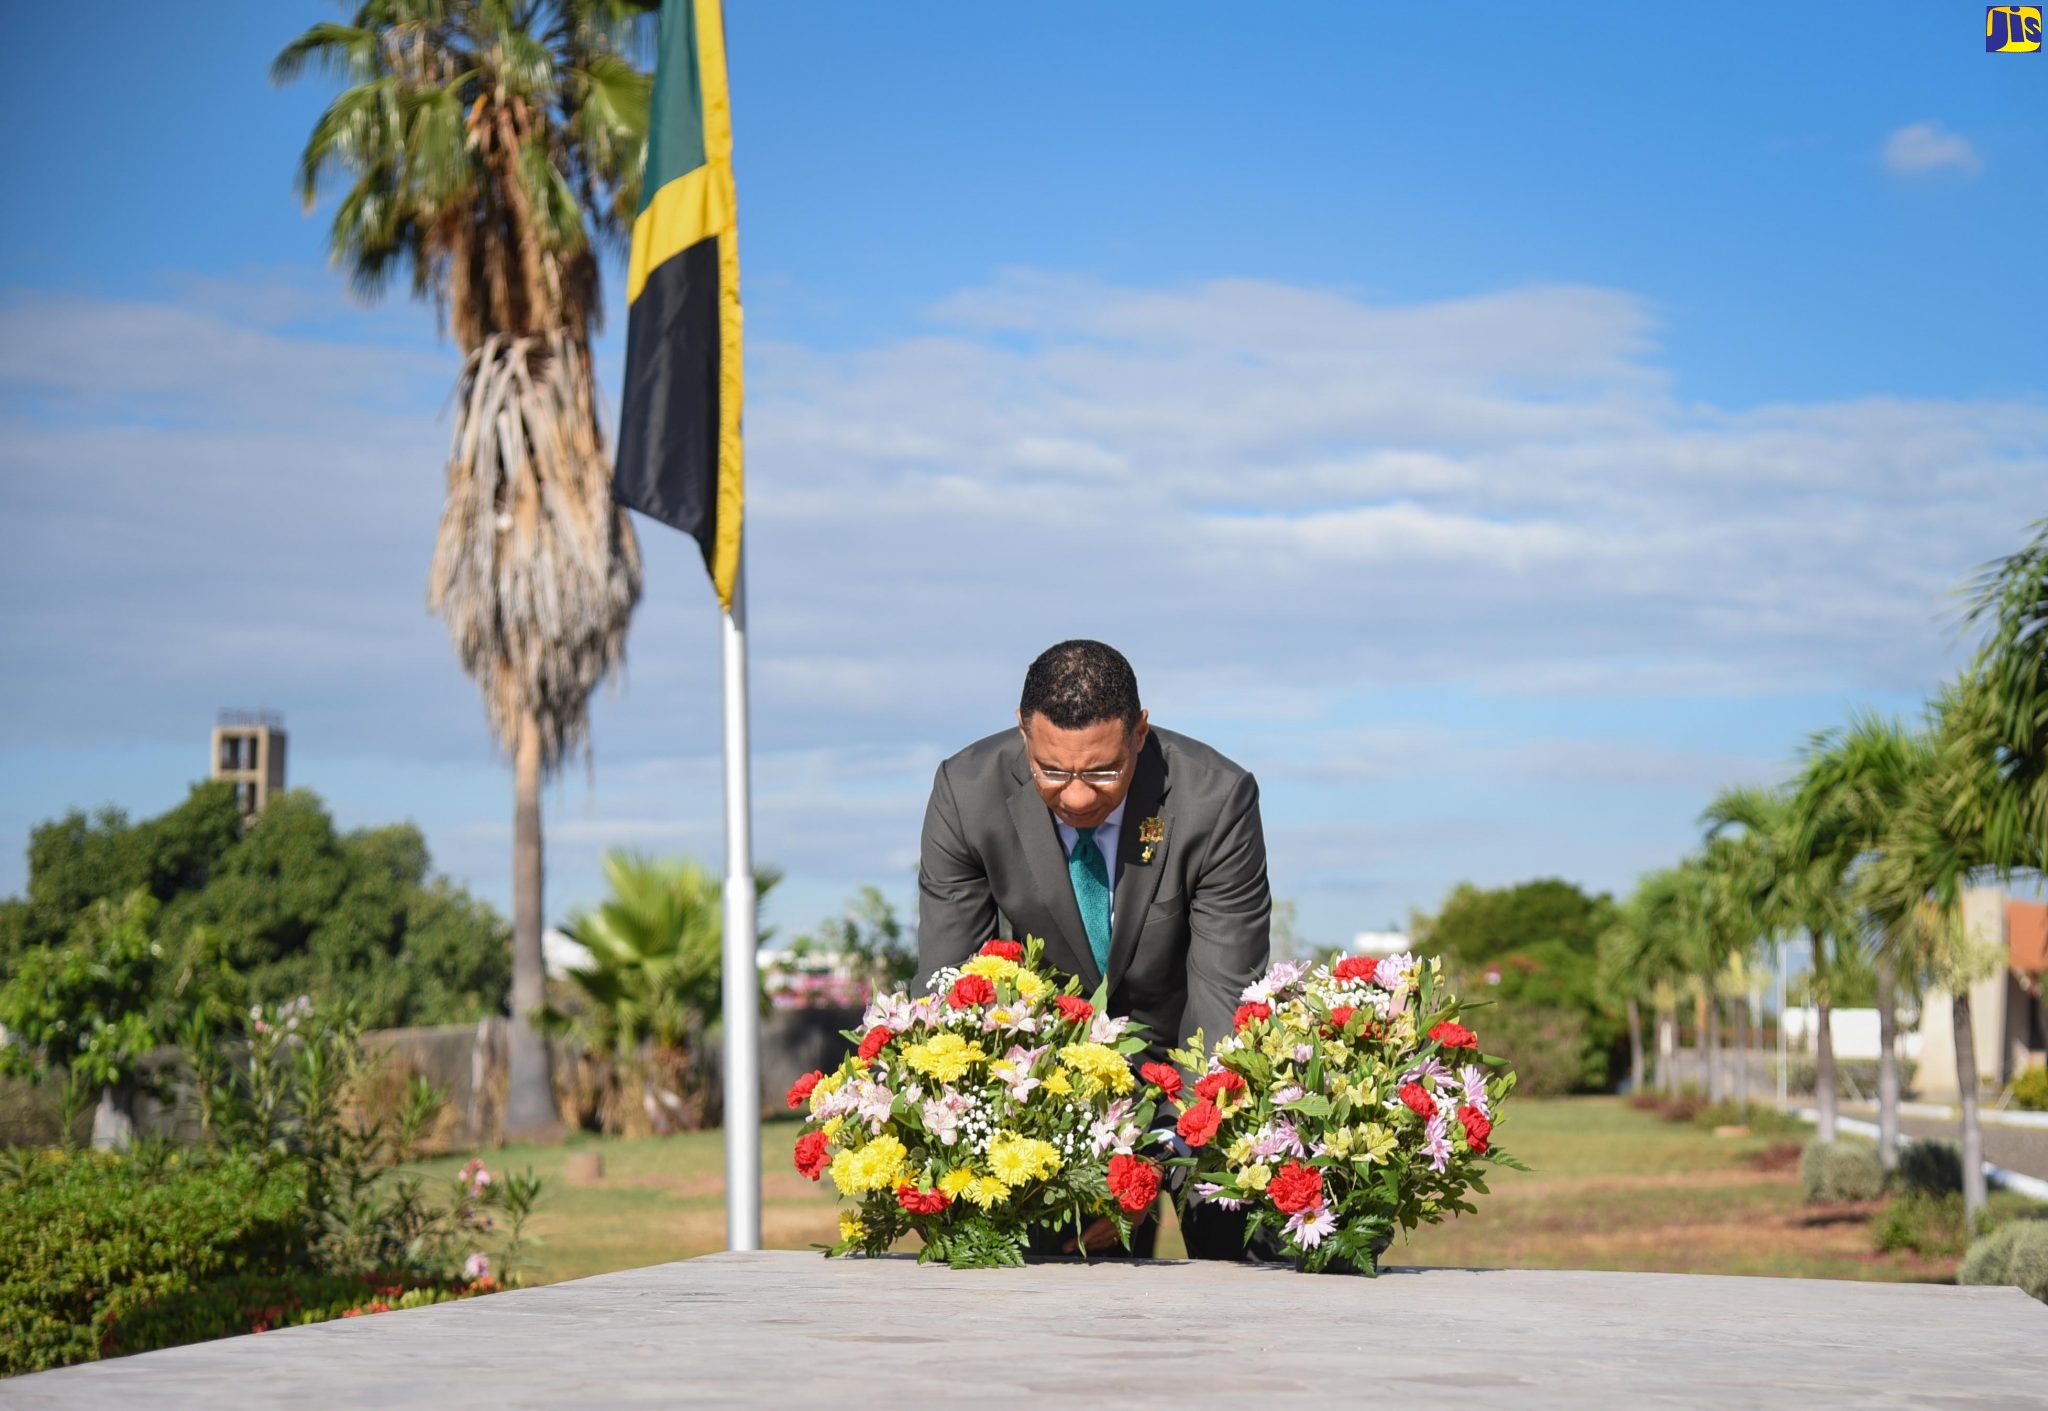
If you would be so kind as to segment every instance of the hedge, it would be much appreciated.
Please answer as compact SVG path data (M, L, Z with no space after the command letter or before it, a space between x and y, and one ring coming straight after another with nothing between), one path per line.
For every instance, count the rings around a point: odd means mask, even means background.
M303 1260L303 1175L289 1163L266 1171L247 1158L227 1158L197 1166L175 1154L155 1168L120 1157L52 1152L17 1166L0 1185L0 1373L16 1375L102 1356L112 1316L124 1308L171 1299L234 1273L294 1267Z

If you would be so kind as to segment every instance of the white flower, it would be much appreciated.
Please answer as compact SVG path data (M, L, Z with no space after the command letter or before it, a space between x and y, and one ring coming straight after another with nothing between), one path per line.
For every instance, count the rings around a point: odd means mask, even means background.
M490 1263L489 1256L482 1252L473 1252L465 1262L463 1272L465 1279L473 1282L490 1276Z
M1465 1101L1490 1118L1491 1114L1486 1094L1484 1070L1477 1064L1466 1064L1460 1069L1459 1078L1464 1090Z
M1305 1250L1318 1247L1322 1239L1336 1230L1336 1222L1334 1216L1326 1206L1319 1206L1314 1209L1297 1212L1288 1219L1285 1228Z
M1126 1017L1097 1013L1091 1022L1088 1037L1091 1042L1113 1046L1122 1038L1131 1021Z
M972 1100L949 1087L936 1096L924 1102L921 1110L926 1130L943 1145L952 1146L958 1141L963 1118L972 1108Z

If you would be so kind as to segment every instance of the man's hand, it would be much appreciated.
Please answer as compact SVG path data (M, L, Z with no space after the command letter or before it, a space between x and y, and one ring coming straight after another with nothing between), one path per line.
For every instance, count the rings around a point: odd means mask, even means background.
M1089 1223L1082 1233L1079 1243L1084 1244L1090 1253L1099 1252L1117 1243L1118 1234L1115 1222L1110 1216L1101 1216ZM1150 1218L1151 1211L1149 1207L1130 1221L1134 1229ZM1069 1238L1062 1247L1064 1253L1077 1253L1077 1240Z

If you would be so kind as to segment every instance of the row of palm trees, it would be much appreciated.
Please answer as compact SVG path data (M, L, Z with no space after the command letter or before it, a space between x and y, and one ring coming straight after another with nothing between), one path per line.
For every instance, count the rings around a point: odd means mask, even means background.
M1684 860L1642 878L1602 948L1607 980L1627 1002L1634 1082L1643 1083L1642 1014L1647 1005L1659 1027L1662 1052L1673 1050L1679 1005L1692 1002L1703 1049L1714 1053L1725 1002L1740 995L1763 947L1803 934L1811 945L1819 1138L1834 1140L1837 1123L1836 1074L1830 1034L1831 982L1843 965L1866 957L1875 969L1881 1032L1879 1091L1881 1160L1889 1173L1898 1160L1900 1079L1896 1058L1896 1000L1903 984L1947 994L1953 1011L1966 1208L1972 1218L1986 1202L1970 985L2003 964L2003 955L1971 940L1963 922L1963 894L1970 885L2048 873L2048 520L2019 552L1991 564L1969 585L1963 624L1982 634L1968 667L1932 695L1919 722L1863 713L1811 739L1794 774L1774 788L1727 788L1705 809L1701 845ZM1709 1100L1723 1100L1720 1070L1708 1059ZM1747 1062L1738 1068L1736 1102L1748 1102ZM1745 1028L1749 1009L1735 1006Z

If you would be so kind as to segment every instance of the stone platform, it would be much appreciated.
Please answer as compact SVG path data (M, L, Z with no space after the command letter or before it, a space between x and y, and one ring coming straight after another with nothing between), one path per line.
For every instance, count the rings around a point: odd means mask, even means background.
M243 1337L0 1382L0 1407L53 1411L204 1408L578 1408L946 1406L1171 1408L1414 1405L1582 1408L1673 1406L1728 1408L2048 1407L2048 1309L2014 1290L1601 1272L1390 1270L1375 1281L1221 1264L1048 1263L1020 1271L954 1272L901 1260L827 1261L812 1253L725 1254L454 1304Z

